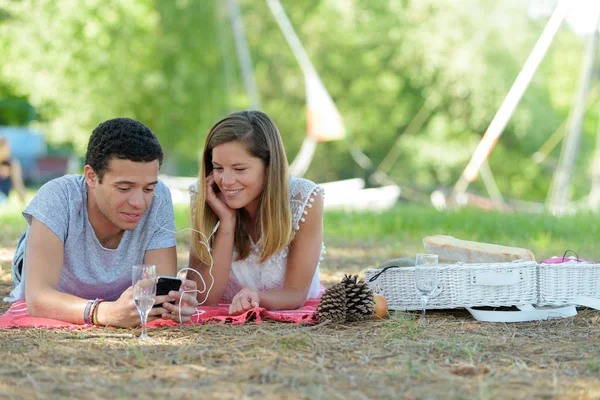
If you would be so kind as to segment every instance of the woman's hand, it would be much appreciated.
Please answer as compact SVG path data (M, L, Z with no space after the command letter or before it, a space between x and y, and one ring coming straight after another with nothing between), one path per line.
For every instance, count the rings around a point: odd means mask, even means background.
M236 214L236 211L228 206L224 199L224 195L220 192L216 193L215 192L216 183L214 178L214 174L211 172L205 181L206 187L206 202L215 213L221 222L222 221L231 220L235 218Z
M196 296L197 285L195 281L191 279L182 279L182 284L179 291L170 291L168 294L170 300L175 300L175 305L168 302L163 303L162 305L165 311L162 315L162 318L168 318L181 323L189 321L192 315L195 313L198 302ZM178 319L181 312L181 321Z
M249 310L259 307L260 298L257 292L248 288L244 288L233 297L229 310L230 315L239 315Z
M134 303L133 294L133 287L127 288L115 302L103 302L98 305L97 320L99 325L110 325L118 327L136 327L141 323L139 313ZM148 314L148 322L152 321L161 317L166 311L163 307L155 307L150 310ZM157 299L169 298L166 296L158 296Z

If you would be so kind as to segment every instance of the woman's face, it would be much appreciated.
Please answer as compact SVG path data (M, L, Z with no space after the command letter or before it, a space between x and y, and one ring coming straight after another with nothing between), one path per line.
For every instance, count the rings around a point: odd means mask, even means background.
M261 196L265 182L266 168L261 159L253 156L248 152L243 144L237 141L232 141L214 147L212 151L213 172L215 181L224 198L228 206L234 209L239 209L244 208L252 217L256 216Z

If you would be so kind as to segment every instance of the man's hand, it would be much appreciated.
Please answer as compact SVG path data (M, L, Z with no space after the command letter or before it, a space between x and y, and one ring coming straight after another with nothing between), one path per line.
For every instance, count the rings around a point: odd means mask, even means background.
M135 305L133 297L133 287L127 288L115 302L103 302L98 305L97 320L99 325L110 325L118 327L136 327L141 323L139 313ZM167 311L162 307L155 307L150 310L148 314L148 322L161 318L162 314ZM171 301L170 296L157 296L155 301Z
M189 321L192 315L195 313L198 302L196 296L197 285L195 281L191 279L182 279L182 284L179 291L170 291L168 295L169 299L167 301L175 300L175 304L173 304L166 302L162 304L164 311L161 318L167 318L181 323ZM181 322L179 318L181 312Z

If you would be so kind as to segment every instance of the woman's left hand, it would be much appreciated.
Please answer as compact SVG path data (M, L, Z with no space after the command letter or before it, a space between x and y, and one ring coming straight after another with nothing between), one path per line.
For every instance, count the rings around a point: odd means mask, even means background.
M239 315L249 310L259 307L260 299L258 293L254 290L248 288L244 288L233 297L229 310L230 315Z
M165 302L162 306L169 312L162 315L163 318L171 319L181 323L189 321L191 317L195 312L198 304L197 297L195 290L197 290L197 285L195 281L191 279L182 279L182 284L179 291L170 291L168 294L171 299L176 301L174 305L169 302ZM181 321L180 320L180 314L181 316Z

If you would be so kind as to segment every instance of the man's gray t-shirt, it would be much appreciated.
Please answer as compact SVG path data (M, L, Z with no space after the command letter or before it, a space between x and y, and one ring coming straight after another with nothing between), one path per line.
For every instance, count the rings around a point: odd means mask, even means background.
M169 189L160 180L156 186L153 199L149 208L133 230L125 231L117 249L108 249L103 247L96 236L88 217L87 206L87 183L82 175L68 175L53 180L42 186L23 213L26 220L31 226L32 218L36 218L58 236L64 244L64 257L63 266L57 290L82 298L89 299L101 298L110 301L115 300L131 285L132 265L143 263L145 251L172 247L176 245L173 207ZM5 300L10 301L25 299L25 273L23 269L22 280ZM29 233L28 229L25 242Z

